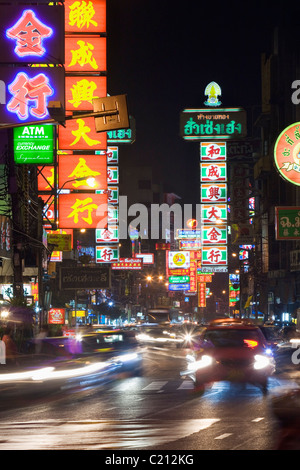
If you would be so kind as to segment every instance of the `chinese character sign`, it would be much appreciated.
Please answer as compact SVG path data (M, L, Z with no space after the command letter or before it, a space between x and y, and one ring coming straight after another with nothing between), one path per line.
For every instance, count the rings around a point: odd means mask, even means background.
M92 118L79 118L66 121L66 127L59 126L59 148L63 150L106 150L107 146L107 139L106 132L97 133L95 129L95 120Z
M106 0L65 0L65 29L66 33L106 33Z
M89 72L106 71L106 37L83 37L78 37L65 38L66 50L65 68L66 72Z
M20 63L28 64L33 63L46 64L64 64L64 9L62 5L49 6L47 5L38 5L27 9L21 6L14 7L10 6L0 7L1 29L5 31L5 35L2 38L1 58L0 63Z
M0 79L4 84L4 99L0 104L0 118L1 122L9 123L32 122L40 122L50 117L47 107L50 100L64 102L64 71L62 67L44 68L42 69L25 67L18 68L0 67Z
M60 194L58 202L58 210L59 228L105 228L107 225L107 194L79 193L71 193L69 194Z
M66 111L93 110L93 99L106 96L107 94L107 78L103 76L75 76L66 76Z
M61 188L63 187L67 189L81 189L79 190L89 189L98 190L107 188L107 164L105 155L60 155L58 158L58 187ZM91 177L93 180L92 185L88 183Z

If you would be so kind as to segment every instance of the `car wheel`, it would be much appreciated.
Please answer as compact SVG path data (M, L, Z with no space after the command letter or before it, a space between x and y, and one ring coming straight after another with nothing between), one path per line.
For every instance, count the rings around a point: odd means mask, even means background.
M197 380L197 377L194 383L194 391L195 391L200 394L204 394L205 390L205 384L202 382Z
M261 390L264 396L265 395L268 393L268 384L266 380L265 382L261 383L260 386Z

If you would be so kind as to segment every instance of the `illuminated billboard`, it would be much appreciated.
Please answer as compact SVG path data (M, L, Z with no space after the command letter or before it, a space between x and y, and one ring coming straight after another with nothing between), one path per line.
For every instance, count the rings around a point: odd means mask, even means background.
M277 139L274 148L274 159L276 167L281 177L287 181L295 185L300 185L300 122L296 122L283 130Z
M102 155L59 155L58 160L58 187L61 188L63 187L67 189L78 189L82 190L87 189L91 189L98 190L107 188L107 167L106 156ZM88 182L89 178L92 178L92 183Z
M64 91L65 87L64 80L64 71L63 67L36 68L37 67L14 67L0 66L0 122L10 124L32 122L40 122L51 118L47 109L49 101L59 101L64 104L65 100Z
M29 5L27 7L23 5L13 6L8 5L0 7L0 21L2 33L0 63L46 64L64 64L64 7L61 5L52 6L44 5L33 6Z
M13 129L14 162L18 164L53 164L53 125L45 124L39 125L21 126Z
M59 131L59 136L58 141L59 149L64 150L106 150L107 146L107 137L106 132L96 132L95 127L95 120L92 116L88 118L79 118L66 121L66 127L60 126Z
M65 0L65 29L66 33L106 33L106 0L92 0L81 2L74 0Z
M58 213L59 227L62 228L105 228L107 225L107 194L79 193L71 193L69 194L60 194L58 198Z

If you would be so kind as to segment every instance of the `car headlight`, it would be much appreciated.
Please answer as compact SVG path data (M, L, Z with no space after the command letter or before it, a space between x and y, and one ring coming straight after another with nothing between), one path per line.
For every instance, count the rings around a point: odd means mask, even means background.
M212 357L207 355L203 355L200 360L196 361L194 357L192 360L192 356L189 356L188 359L189 363L188 364L188 370L192 372L209 366L212 365L213 361Z
M253 364L254 369L259 370L271 365L271 362L269 357L262 355L255 355L255 359L254 366Z
M121 362L123 363L137 360L139 357L140 356L136 353L127 353L129 354L124 354L119 356L117 359Z

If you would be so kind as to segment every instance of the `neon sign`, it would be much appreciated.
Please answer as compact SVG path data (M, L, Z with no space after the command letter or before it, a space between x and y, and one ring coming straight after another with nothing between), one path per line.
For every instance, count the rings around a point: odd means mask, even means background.
M300 186L300 122L296 122L283 130L277 139L274 149L274 161L280 176L284 179L295 185Z
M32 10L25 10L18 22L10 28L6 30L6 36L16 41L15 53L20 57L31 55L42 56L45 54L46 50L42 43L44 39L52 36L53 32L52 28L49 27L40 21Z
M0 62L5 63L44 64L63 64L65 60L64 53L64 9L63 5L40 5L33 7L7 6L0 6L0 21L1 27L4 32L3 45L1 52Z
M41 73L32 78L30 78L25 72L21 72L16 75L15 79L8 87L8 89L13 96L7 105L7 110L12 113L16 113L20 120L26 120L30 114L33 118L42 119L48 115L47 104L47 98L53 95L54 91L49 82L49 78L45 74Z

